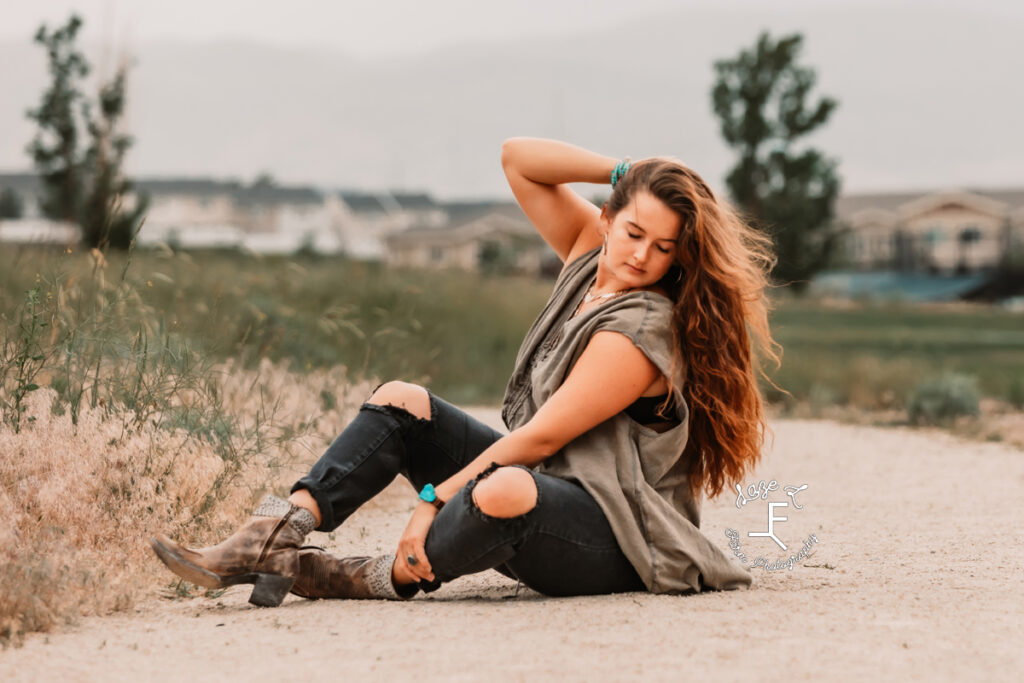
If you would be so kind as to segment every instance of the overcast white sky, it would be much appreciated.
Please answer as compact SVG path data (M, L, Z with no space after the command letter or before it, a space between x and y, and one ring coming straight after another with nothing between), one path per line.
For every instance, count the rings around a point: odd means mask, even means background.
M86 19L83 38L122 48L164 38L196 40L244 39L262 43L324 47L367 58L414 52L468 41L581 32L613 26L617 22L690 6L734 7L738 11L753 5L763 8L858 5L935 7L949 5L1024 16L1024 2L1013 0L777 0L501 0L307 0L0 0L0 40L28 40L40 23L61 24L74 8Z
M509 134L557 137L612 154L684 154L714 182L725 175L733 156L721 140L707 100L712 61L752 42L758 28L808 32L803 62L821 71L820 92L840 99L839 112L811 142L842 161L844 191L1019 186L1024 173L1024 145L1018 127L1023 94L1015 85L1024 66L1019 27L1024 26L1024 0L480 0L0 0L0 170L22 171L30 165L24 147L34 131L24 112L36 103L45 77L44 59L30 38L42 22L56 28L75 10L86 20L81 46L98 74L108 73L111 53L136 56L126 128L136 139L126 166L131 174L251 178L265 170L286 182L365 188L412 188L446 196L495 196L508 190L492 153ZM644 105L602 117L601 74L643 65L653 54L661 57L646 73L648 89L623 90ZM500 91L487 79L497 72L503 80ZM674 67L672 59L688 59L686 68ZM256 62L238 65L237 53Z

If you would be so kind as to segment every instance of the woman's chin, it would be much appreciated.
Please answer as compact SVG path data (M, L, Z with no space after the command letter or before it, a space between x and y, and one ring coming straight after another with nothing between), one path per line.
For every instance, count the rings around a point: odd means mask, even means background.
M645 273L638 275L632 272L625 281L629 283L629 287L634 289L639 288L645 288L653 285L657 283L657 280L652 278L648 273L644 272Z

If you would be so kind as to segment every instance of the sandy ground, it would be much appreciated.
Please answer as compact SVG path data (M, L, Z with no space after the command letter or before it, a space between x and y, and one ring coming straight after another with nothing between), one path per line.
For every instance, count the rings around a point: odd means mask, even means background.
M291 596L276 610L247 605L248 587L235 587L218 599L171 600L158 597L160 586L130 614L88 619L56 633L31 635L22 648L0 652L0 680L123 680L258 681L363 679L378 680L636 680L861 680L866 676L888 680L1019 680L1024 666L1024 608L1021 494L1024 489L1024 452L1007 445L966 441L936 430L882 429L823 421L775 420L775 445L749 483L776 480L779 489L738 508L735 493L705 504L702 530L728 553L727 527L738 530L743 554L778 561L798 552L811 533L818 541L792 569L755 568L752 590L671 597L639 593L580 598L547 599L491 571L467 577L407 603L376 601L308 601ZM311 539L337 551L364 554L392 549L412 508L411 486L400 480L330 537L318 533ZM789 550L747 532L768 530L768 503L791 501L803 507L777 507L774 530ZM477 416L498 425L497 411L479 410ZM790 499L783 486L808 486Z

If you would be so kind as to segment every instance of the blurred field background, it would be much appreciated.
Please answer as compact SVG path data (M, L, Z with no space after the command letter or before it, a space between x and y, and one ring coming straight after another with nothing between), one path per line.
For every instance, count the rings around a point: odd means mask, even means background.
M6 246L0 256L0 312L8 339L29 291L38 288L44 310L60 305L48 302L54 295L77 301L85 289L96 289L100 270L107 284L117 281L138 305L120 310L117 331L134 338L139 328L189 347L207 360L232 361L251 369L265 358L299 372L345 365L351 376L373 380L402 379L426 384L437 393L458 404L499 404L522 337L552 291L553 281L530 277L484 275L455 271L395 270L376 264L319 256L260 256L221 251L106 253L100 266L89 252ZM915 387L930 379L954 372L974 379L979 396L1024 406L1024 324L1020 313L992 306L954 303L910 304L791 297L781 292L773 303L772 328L784 351L782 367L766 366L769 375L789 396L764 383L766 398L780 409L836 405L869 410L904 409Z
M224 251L139 250L123 253L5 245L0 255L0 511L10 523L0 529L0 643L18 642L22 635L86 614L127 608L143 592L160 585L168 598L195 596L196 588L169 579L149 557L147 537L159 528L197 545L219 540L242 520L253 503L266 491L284 492L350 419L377 381L400 379L421 383L458 405L498 405L522 337L550 294L553 280L456 272L390 270L378 265L319 256L256 256ZM898 424L939 422L985 439L1011 438L978 405L999 417L1019 418L1024 399L1024 336L1019 313L979 305L908 306L781 297L772 316L774 332L784 351L782 367L766 369L784 393L764 382L774 415L812 415Z
M990 306L952 303L906 304L788 299L780 302L772 320L773 331L784 350L782 368L772 377L793 395L790 399L768 388L768 399L821 405L836 404L869 410L904 409L915 388L931 379L953 373L975 379L980 396L1003 401L1020 408L1024 403L1024 319L1021 314Z

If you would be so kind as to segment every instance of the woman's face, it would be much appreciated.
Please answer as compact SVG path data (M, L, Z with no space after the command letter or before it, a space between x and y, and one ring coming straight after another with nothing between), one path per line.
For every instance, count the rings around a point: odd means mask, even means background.
M602 217L607 233L607 254L603 256L605 268L609 270L610 274L630 288L646 287L657 283L667 272L674 262L676 253L676 241L680 228L680 217L660 200L648 192L643 190L635 192L633 199L609 222L606 210L602 209Z

